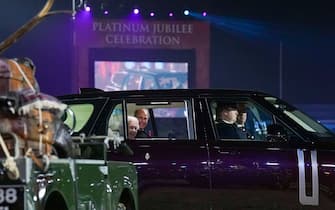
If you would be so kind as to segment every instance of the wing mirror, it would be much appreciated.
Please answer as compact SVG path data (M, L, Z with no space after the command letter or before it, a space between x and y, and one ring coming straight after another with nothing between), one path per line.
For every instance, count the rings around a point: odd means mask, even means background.
M67 108L61 118L61 119L64 123L68 129L68 133L69 131L70 135L72 135L75 129L76 123L76 118L74 113L72 109L71 108Z

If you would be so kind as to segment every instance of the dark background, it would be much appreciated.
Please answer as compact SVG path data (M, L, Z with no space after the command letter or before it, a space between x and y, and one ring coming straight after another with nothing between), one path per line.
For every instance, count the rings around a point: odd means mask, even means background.
M321 119L335 119L335 98L333 92L335 88L334 76L335 64L335 29L334 25L335 15L330 1L277 1L207 0L187 1L177 0L162 1L146 0L111 1L103 0L96 0L95 8L101 8L102 1L108 5L110 13L109 18L121 18L135 6L154 9L159 15L155 18L168 19L165 15L169 10L181 13L184 8L188 8L192 11L201 12L203 8L207 10L209 15L205 18L199 17L198 18L209 22L211 26L210 76L210 88L249 89L263 91L278 96L291 103L299 106ZM30 57L35 63L37 67L37 76L42 92L57 96L71 92L72 46L72 26L73 20L71 15L62 14L48 17L0 56L7 57ZM45 1L39 0L3 0L0 16L0 40L3 40L37 13L42 7ZM72 0L55 0L54 10L72 8ZM175 19L187 18L178 14ZM197 19L193 13L189 18ZM99 11L96 16L102 15Z

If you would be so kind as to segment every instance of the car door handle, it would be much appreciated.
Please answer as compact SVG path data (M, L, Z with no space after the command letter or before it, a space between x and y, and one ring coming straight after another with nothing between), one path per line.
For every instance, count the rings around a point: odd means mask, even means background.
M150 148L152 146L148 145L140 145L137 147L142 148Z
M238 155L241 153L238 151L234 151L220 150L219 148L218 152L219 154L230 155Z
M239 155L240 153L240 151L232 150L230 150L224 149L219 146L214 146L213 149L214 147L214 151L215 149L218 153L228 155Z

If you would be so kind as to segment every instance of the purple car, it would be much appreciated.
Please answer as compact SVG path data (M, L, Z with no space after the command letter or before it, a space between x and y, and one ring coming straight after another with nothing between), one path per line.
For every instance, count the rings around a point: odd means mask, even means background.
M210 209L227 210L253 209L257 210L280 209L286 210L301 209L321 209L328 210L335 209L335 136L331 131L296 108L273 96L261 92L230 90L151 90L105 92L93 89L87 89L78 94L69 95L58 97L70 107L68 113L75 112L76 119L69 114L64 117L65 122L73 129L73 141L104 141L108 148L107 157L112 160L120 160L133 162L137 169L139 185L139 205L142 210ZM129 140L127 116L134 116L137 109L146 109L148 113L148 122L143 131L148 135ZM111 190L119 183L111 183Z

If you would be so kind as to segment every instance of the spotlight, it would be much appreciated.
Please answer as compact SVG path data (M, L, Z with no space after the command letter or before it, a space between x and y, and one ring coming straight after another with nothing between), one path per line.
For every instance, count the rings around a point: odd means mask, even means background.
M86 0L84 3L84 9L86 12L90 12L91 10L91 4L89 4Z
M187 16L188 16L190 12L188 11L190 10L184 10L184 15Z
M85 6L85 11L87 11L87 12L91 11L91 8L89 6Z
M101 4L100 5L100 10L104 12L103 13L104 15L108 15L109 13L109 11L108 11L110 7L107 1L103 0Z
M140 10L139 12L139 9L135 8L133 11L133 12L135 15L139 14Z
M172 17L173 15L173 13L171 11L169 14L169 17Z
M207 16L207 12L204 11L202 14L202 16Z
M154 12L150 12L150 16L152 17L156 14Z

